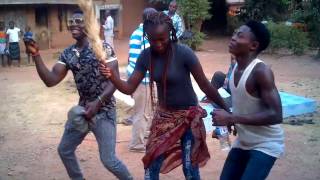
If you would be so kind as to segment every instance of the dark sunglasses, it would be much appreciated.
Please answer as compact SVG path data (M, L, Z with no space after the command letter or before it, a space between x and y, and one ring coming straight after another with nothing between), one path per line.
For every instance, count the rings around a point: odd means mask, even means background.
M84 19L82 18L71 18L69 19L68 20L68 26L77 25L84 25Z

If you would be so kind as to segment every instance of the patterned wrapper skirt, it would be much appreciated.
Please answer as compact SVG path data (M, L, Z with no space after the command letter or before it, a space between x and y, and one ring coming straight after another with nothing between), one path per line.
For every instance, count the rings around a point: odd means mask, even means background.
M165 160L163 161L160 172L163 173L167 173L174 169L182 164L182 149L181 145L180 140L184 133L185 133L190 127L194 138L194 144L192 148L191 155L191 160L193 165L198 165L202 168L210 158L206 142L206 133L204 124L202 118L206 117L206 111L198 106L194 106L186 110L169 110L161 108L157 108L152 123L150 130L151 131L148 140L146 148L146 153L142 160L144 164L145 169L149 167L149 165L161 155L164 155Z
M20 47L18 42L12 42L10 43L9 44L9 49L10 59L13 60L19 60L20 58Z

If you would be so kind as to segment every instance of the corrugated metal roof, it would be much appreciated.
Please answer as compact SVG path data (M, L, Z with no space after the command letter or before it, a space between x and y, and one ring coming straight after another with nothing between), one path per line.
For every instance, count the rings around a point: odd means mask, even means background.
M14 5L31 4L77 4L77 0L0 0L0 5Z

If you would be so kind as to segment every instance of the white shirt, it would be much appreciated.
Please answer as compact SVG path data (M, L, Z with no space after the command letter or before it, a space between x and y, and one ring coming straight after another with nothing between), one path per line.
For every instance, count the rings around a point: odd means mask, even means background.
M104 35L107 36L113 36L114 25L114 21L112 17L110 16L108 16L106 20L104 26L103 24L104 31Z
M19 42L20 38L19 40L19 35L20 29L15 27L12 29L9 28L6 33L8 36L9 34L9 43L15 42Z
M281 156L284 152L284 133L282 128L280 124L272 125L254 126L252 125L236 124L236 128L238 136L233 145L233 148L238 148L246 150L256 150L277 158ZM260 59L255 59L247 66L242 75L239 81L237 86L235 86L234 81L234 71L238 68L236 64L234 68L232 74L230 78L229 84L232 96L233 114L238 115L244 115L257 113L261 112L265 110L265 106L262 102L260 98L255 97L249 94L246 88L246 83L248 78L252 72L255 66L259 63L263 63Z

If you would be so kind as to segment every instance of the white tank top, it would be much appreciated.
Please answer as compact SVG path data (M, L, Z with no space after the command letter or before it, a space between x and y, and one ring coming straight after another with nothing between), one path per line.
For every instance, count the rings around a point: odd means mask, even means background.
M275 125L257 126L238 124L236 124L236 128L239 135L233 145L234 148L240 148L246 150L255 150L260 151L274 157L279 157L284 151L284 134L282 129L279 124ZM246 82L248 78L255 66L259 63L263 63L260 59L255 59L247 66L242 75L236 88L234 81L234 72L237 67L237 63L235 66L231 75L229 83L230 88L232 96L232 108L233 114L238 115L243 115L257 113L263 111L265 107L262 105L261 99L254 97L247 92L246 87Z

